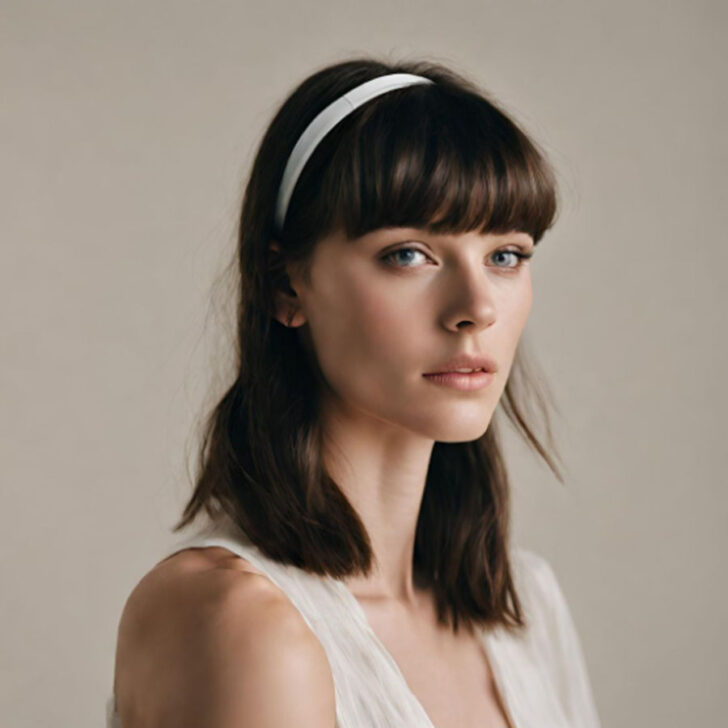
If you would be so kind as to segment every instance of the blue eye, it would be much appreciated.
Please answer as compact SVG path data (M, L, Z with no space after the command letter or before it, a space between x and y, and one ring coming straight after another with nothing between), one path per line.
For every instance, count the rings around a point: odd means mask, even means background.
M428 257L421 251L416 248L409 246L403 246L383 256L381 260L389 262L391 260L396 256L402 252L419 253ZM398 267L412 267L410 266L395 266Z
M525 253L519 250L497 250L493 255L510 255L515 257L515 265L505 266L495 266L499 268L514 270L521 268L524 262L533 256L533 252ZM395 267L401 268L416 267L409 265L399 265L389 262L396 258L400 253L418 253L428 258L427 254L417 248L410 246L402 246L392 251L381 257L381 260ZM411 256L407 259L411 261Z
M524 253L520 251L512 250L499 250L501 251L496 251L495 255L502 254L515 256L516 260L515 265L511 266L504 266L507 268L511 268L516 269L522 266L524 261L532 257L533 253Z

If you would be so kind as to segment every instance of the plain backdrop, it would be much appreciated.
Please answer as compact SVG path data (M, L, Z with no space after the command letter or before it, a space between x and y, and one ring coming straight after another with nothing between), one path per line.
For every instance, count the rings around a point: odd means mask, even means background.
M216 362L225 357L225 331L212 304L214 281L232 253L241 190L256 146L275 108L300 80L318 67L359 53L440 61L471 77L504 106L545 149L559 174L563 210L532 263L534 304L524 338L552 388L559 410L553 425L566 470L563 486L513 432L505 431L514 491L515 540L547 557L560 581L580 634L604 728L670 728L721 724L728 709L725 566L727 508L726 479L726 178L726 3L626 1L331 2L5 1L0 4L0 207L3 231L0 294L2 361L1 458L0 715L5 726L99 726L111 687L117 624L126 596L174 538L170 530L191 490L187 470Z

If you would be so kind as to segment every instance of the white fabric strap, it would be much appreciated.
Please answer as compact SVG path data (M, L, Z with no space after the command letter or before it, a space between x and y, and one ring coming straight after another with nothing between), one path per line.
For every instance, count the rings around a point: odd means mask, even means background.
M326 107L311 121L299 138L290 155L285 168L277 199L275 215L275 222L278 232L282 229L289 201L298 178L307 161L320 141L338 122L354 110L371 99L392 90L414 84L425 83L434 83L431 79L417 75L405 73L394 73L378 77L363 83L344 94Z

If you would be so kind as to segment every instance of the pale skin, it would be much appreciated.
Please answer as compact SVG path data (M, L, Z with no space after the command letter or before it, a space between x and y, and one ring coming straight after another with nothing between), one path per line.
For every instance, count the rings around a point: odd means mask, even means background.
M532 236L519 232L502 235L433 235L414 228L391 228L372 232L351 243L335 234L320 241L314 252L310 284L289 271L292 294L279 296L279 321L295 327L307 326L319 363L330 388L323 405L327 450L326 466L362 519L373 544L375 566L369 576L354 575L343 580L363 607L372 626L399 664L412 690L418 695L436 727L507 725L498 708L494 687L484 692L480 679L489 671L472 636L455 635L436 624L434 608L426 592L417 589L412 567L415 529L434 441L454 442L475 440L485 433L505 386L532 303L532 282L528 263L509 251L533 252ZM482 390L463 392L435 385L421 376L457 353L488 353L499 365L493 382ZM400 249L384 262L382 256Z
M338 234L322 239L315 248L310 285L290 271L289 278L295 295L280 294L278 320L294 327L308 327L318 362L332 390L323 402L324 428L329 444L327 467L362 519L373 543L376 567L370 576L346 579L355 596L373 600L389 600L414 609L421 604L413 580L412 562L415 527L434 441L454 442L475 440L485 433L505 385L532 302L532 285L528 261L520 261L510 251L532 252L534 242L528 234L435 236L413 228L392 228L374 231L351 243ZM493 382L484 389L468 393L434 385L421 375L460 352L489 354L499 365ZM400 249L386 264L381 255Z
M372 629L394 659L435 728L510 728L487 660L474 634L462 631L457 635L437 623L430 595L418 585L412 567L415 528L434 442L471 441L485 434L505 385L533 301L529 264L514 253L532 253L534 240L526 233L435 235L413 228L379 229L349 243L338 233L320 240L315 248L309 283L288 267L291 291L278 293L276 319L295 328L312 346L328 386L323 398L326 467L359 514L371 539L374 553L372 573L343 580L362 607ZM124 728L206 726L221 728L334 726L333 682L323 649L283 593L246 561L219 547L183 550L161 562L144 577L129 598L119 625L114 685ZM498 362L493 381L482 390L463 392L433 384L422 376L458 353L485 353Z

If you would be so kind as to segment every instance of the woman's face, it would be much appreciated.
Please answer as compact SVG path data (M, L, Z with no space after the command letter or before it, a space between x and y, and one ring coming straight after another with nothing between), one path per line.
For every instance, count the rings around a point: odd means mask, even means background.
M295 296L281 298L277 319L301 327L301 334L307 336L335 401L347 410L392 426L404 428L436 441L456 442L476 440L486 431L505 385L532 304L532 285L529 264L515 254L533 252L533 239L525 233L436 235L414 228L383 228L348 242L341 233L319 240L313 254L310 283L288 273ZM463 391L433 383L424 377L455 355L464 353L489 355L498 365L492 381L481 389Z

